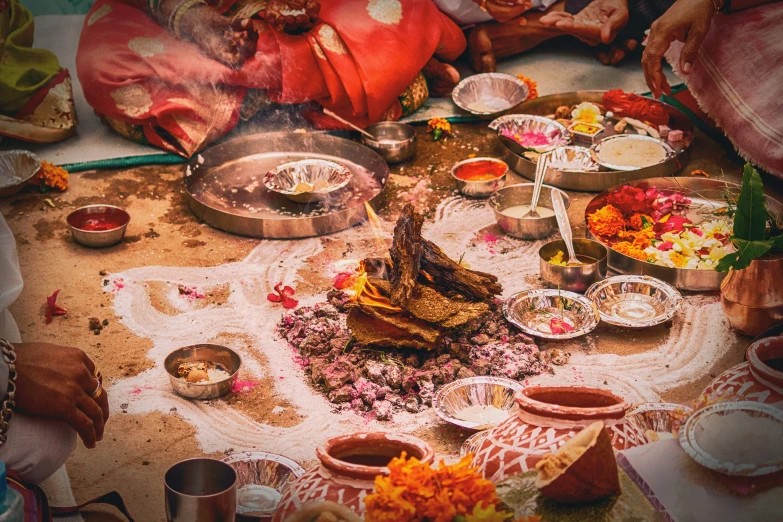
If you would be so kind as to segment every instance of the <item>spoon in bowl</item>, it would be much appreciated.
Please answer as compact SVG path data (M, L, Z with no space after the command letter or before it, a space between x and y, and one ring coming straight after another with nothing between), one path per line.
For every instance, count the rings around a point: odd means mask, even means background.
M551 190L551 198L558 225L562 238L565 243L568 254L568 260L565 266L580 266L585 264L578 260L574 250L572 230L570 224L562 192L558 189Z
M531 201L530 208L526 214L521 217L525 218L540 218L541 216L537 213L536 209L540 195L544 179L548 168L549 160L549 153L539 155L536 165L536 171L534 181L533 195Z
M326 108L323 108L323 113L329 116L359 132L375 142L378 139L372 134L339 116L332 111Z

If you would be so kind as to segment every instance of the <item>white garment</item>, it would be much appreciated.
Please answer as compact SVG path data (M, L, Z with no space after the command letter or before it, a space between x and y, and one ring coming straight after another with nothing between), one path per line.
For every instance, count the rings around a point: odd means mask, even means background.
M479 4L471 0L434 0L435 5L457 23L462 26L480 23L492 20L492 16L480 8ZM546 10L558 0L532 0L532 9Z
M14 303L21 293L23 285L14 237L1 213L0 215L0 336L13 343L21 342L20 334L16 324L8 309Z

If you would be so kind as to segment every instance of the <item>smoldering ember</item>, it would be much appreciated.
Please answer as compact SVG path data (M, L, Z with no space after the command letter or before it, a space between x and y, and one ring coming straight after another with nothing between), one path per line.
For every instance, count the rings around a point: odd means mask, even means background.
M568 521L779 522L783 508L783 153L779 79L783 77L783 4L774 0L584 0L0 0L0 521L50 520L53 513L76 521L211 522L563 522Z

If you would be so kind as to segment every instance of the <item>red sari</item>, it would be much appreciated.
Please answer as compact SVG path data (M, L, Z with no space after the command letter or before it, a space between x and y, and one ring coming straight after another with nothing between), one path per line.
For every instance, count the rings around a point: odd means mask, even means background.
M263 89L273 102L296 104L314 100L346 117L363 124L379 120L399 103L398 98L435 53L446 59L454 59L465 50L463 33L428 0L323 0L318 24L305 34L293 36L266 29L260 34L256 54L236 71L204 56L195 44L177 39L148 15L142 7L144 0L97 0L85 21L77 57L77 70L87 101L117 130L183 156L189 156L224 135L237 124L241 108L249 89Z

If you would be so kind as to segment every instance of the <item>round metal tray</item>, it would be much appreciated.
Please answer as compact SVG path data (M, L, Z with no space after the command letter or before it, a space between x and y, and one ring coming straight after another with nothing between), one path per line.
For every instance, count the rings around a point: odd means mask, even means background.
M607 244L609 267L613 270L622 274L647 275L661 280L682 290L697 291L716 291L720 289L720 285L727 274L707 269L688 269L667 267L635 259L614 250ZM644 184L657 187L658 189L686 194L693 202L693 206L713 205L717 207L727 206L724 197L729 189L733 194L739 194L740 186L726 181L694 177L679 177L675 178L655 178L620 184L610 188L593 198L588 204L585 211L585 223L587 223L587 216L605 205L609 194L623 185L638 186ZM767 209L777 216L783 216L783 204L767 196ZM697 209L688 213L695 221L700 220ZM585 235L591 239L600 240L592 234L588 226Z
M376 209L383 203L389 174L388 166L379 155L366 147L355 142L325 134L309 133L305 134L284 132L251 135L230 140L206 150L190 161L185 171L185 185L190 207L197 216L212 226L231 233L259 238L288 239L318 236L332 233L354 226L367 218L365 203ZM341 164L351 171L352 179L348 187L331 201L303 204L292 202L282 195L268 191L262 182L266 173L281 164L304 159L323 159Z
M682 166L687 163L690 153L690 149L694 136L692 123L682 112L670 105L664 103L670 115L670 127L674 130L682 130L684 135L682 142L676 146L671 146L675 152L674 156L661 163L652 166L630 171L613 171L603 168L599 171L562 171L551 169L547 172L544 183L563 189L590 192L599 192L616 185L648 178L672 176L681 170ZM551 117L559 106L570 106L584 102L591 102L601 106L603 94L608 91L576 91L540 97L525 103L512 112L517 113ZM533 181L535 174L536 163L514 152L498 138L502 150L503 158L514 171ZM618 118L613 118L612 123L597 137L596 142L616 134L613 127ZM575 144L590 147L588 143L572 142Z

